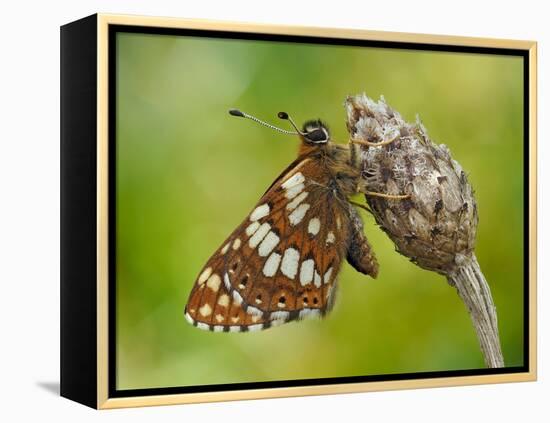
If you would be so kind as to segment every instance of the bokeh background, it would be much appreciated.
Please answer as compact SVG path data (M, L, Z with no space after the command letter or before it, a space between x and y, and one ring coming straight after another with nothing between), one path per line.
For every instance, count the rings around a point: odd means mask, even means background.
M372 217L364 212L365 230L380 261L380 276L374 281L343 265L337 306L326 319L288 324L262 332L216 334L199 330L186 323L182 312L197 274L214 250L245 217L276 176L296 157L297 139L228 115L227 110L233 106L277 124L276 112L285 110L298 121L320 117L330 124L334 140L347 143L343 102L347 95L365 92L376 99L381 95L410 122L418 112L433 140L446 144L467 172L476 193L480 217L476 252L483 271L490 284L497 309L504 357L507 366L523 366L523 65L520 57L200 38L127 33L117 35L117 194L117 297L117 389L131 389L483 368L484 364L470 319L456 292L443 277L418 268L394 251L393 244L375 225Z

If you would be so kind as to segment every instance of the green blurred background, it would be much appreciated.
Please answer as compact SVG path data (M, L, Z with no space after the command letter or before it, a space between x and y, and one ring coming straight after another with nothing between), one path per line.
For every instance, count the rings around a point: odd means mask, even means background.
M493 291L506 366L523 365L523 120L523 64L519 57L229 40L160 35L118 34L117 43L117 326L117 389L127 389L469 369L484 367L475 333L464 305L444 277L420 269L395 252L391 241L374 225L373 217L363 212L366 232L380 261L380 276L374 281L343 265L337 306L325 320L286 324L263 332L216 334L195 329L184 320L183 310L198 271L227 235L244 219L276 176L296 157L297 139L228 115L227 110L233 106L277 124L276 112L285 110L298 121L319 117L329 122L334 140L347 143L343 102L347 95L365 92L376 99L381 95L410 122L418 112L434 141L447 144L467 172L476 192L480 216L476 255Z

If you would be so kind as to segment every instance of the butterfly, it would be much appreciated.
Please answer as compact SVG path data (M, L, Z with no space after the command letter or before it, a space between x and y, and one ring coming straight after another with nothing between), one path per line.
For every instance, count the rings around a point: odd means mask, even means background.
M344 259L359 272L376 278L379 264L363 231L363 221L349 198L353 194L366 191L360 169L358 143L343 145L332 142L327 125L320 120L308 120L300 131L287 113L279 112L279 117L290 121L295 131L285 131L238 110L231 110L230 114L250 119L284 133L298 135L301 141L298 156L275 180L244 220L222 244L202 268L190 293L184 313L187 321L200 329L216 332L240 332L261 330L299 319L325 316L334 305L339 273Z

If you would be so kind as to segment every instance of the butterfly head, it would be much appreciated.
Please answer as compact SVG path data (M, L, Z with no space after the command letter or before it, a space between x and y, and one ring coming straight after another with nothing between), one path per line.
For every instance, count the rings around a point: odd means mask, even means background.
M330 134L327 125L320 120L310 120L304 123L301 132L297 127L294 122L286 112L279 112L277 116L281 119L288 120L296 131L295 133L300 136L304 144L311 146L320 146L328 143L330 139Z
M320 119L307 121L303 126L301 136L304 142L308 144L326 144L330 139L330 134L327 125L322 122Z

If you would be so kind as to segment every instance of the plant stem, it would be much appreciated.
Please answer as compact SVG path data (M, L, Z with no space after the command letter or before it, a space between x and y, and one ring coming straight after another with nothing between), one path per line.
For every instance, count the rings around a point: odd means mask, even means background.
M493 302L489 286L481 270L475 254L471 256L458 255L456 262L459 263L455 271L447 275L449 283L456 288L461 298L467 307L473 323L487 367L492 368L497 368L504 367L504 361L501 349L498 329L496 309Z

